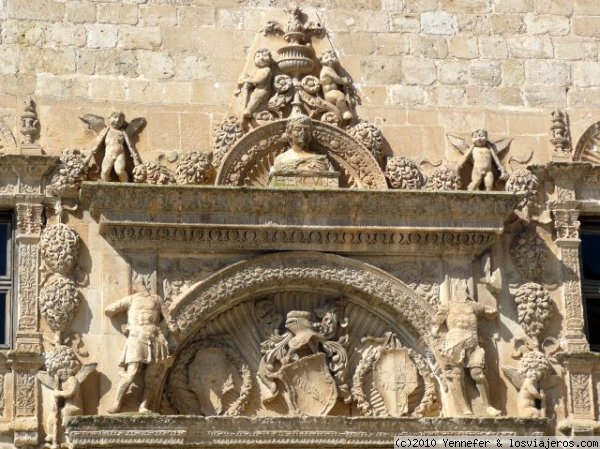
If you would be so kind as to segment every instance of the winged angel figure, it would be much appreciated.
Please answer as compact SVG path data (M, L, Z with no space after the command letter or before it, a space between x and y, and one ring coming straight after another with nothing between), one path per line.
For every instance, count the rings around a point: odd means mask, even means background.
M86 114L80 118L86 125L88 129L93 131L99 135L90 156L96 153L104 146L104 155L101 166L101 179L106 182L110 181L111 173L114 171L121 182L128 182L128 176L126 170L127 161L126 158L126 149L133 160L135 166L140 165L142 162L133 142L136 135L146 124L146 120L140 117L127 122L125 116L122 112L113 112L109 117L107 126L104 118L91 114Z
M452 145L463 155L458 165L458 170L465 168L469 165L472 165L471 176L468 186L468 190L479 190L483 181L486 191L492 191L496 179L504 180L508 179L508 174L500 162L500 157L510 146L512 139L508 138L501 139L493 142L488 139L488 132L484 129L479 129L472 132L472 143L470 146L463 137L449 134L447 136Z

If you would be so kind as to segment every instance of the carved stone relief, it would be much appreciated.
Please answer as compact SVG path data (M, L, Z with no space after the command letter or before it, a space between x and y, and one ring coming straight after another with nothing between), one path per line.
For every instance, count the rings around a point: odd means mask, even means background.
M470 145L462 137L451 134L446 134L454 148L460 152L463 156L457 166L458 170L460 170L468 165L472 165L469 178L468 190L479 190L483 183L486 191L493 190L495 181L504 181L508 179L508 174L500 161L499 157L510 147L512 140L507 138L493 142L489 140L487 130L483 129L478 129L471 134L472 144Z
M401 156L394 156L387 159L385 173L391 187L397 189L421 189L425 184L425 178L414 161L408 158Z
M571 148L569 128L568 121L568 117L566 113L556 108L551 114L551 119L552 123L550 128L551 136L550 141L553 145L554 152L561 157L571 157Z
M524 168L520 168L511 173L506 184L506 190L511 192L520 193L525 193L525 198L519 203L518 207L521 208L534 205L536 201L537 192L539 187L539 181L536 175L535 175L529 170Z
M440 191L448 191L459 190L461 187L461 182L457 172L451 168L442 166L443 167L436 168L428 178L426 183L425 188L429 190Z
M534 229L525 228L516 234L511 243L510 249L510 253L513 263L523 278L530 280L541 280L549 250L544 241L542 240Z

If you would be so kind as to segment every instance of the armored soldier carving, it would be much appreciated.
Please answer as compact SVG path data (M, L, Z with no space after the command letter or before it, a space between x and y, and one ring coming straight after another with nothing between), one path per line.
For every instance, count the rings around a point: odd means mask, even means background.
M105 308L106 316L113 316L125 312L127 316L127 324L122 327L127 339L120 363L126 370L119 384L114 404L109 410L109 413L117 413L121 408L125 395L134 382L137 373L144 370L144 388L143 399L139 407L139 412L148 412L148 403L152 394L153 380L156 374L157 365L168 358L168 345L165 337L161 330L160 325L161 318L160 297L149 292L145 286L141 277L137 277L134 286L136 293L121 299Z

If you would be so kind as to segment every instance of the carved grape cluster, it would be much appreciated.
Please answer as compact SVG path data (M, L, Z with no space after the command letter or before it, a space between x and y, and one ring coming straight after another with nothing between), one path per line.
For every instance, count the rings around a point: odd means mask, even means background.
M374 125L366 121L362 121L348 129L348 133L366 147L380 163L383 161L384 155L382 147L383 137L381 130ZM388 164L389 166L389 159Z
M517 234L513 240L510 249L510 253L514 264L525 279L538 279L542 276L543 269L547 256L547 248L543 240L538 236L536 232L525 229Z
M506 190L510 192L525 193L526 195L524 199L516 207L521 208L532 205L536 200L537 190L539 186L539 179L531 171L522 168L514 171L510 176L506 184Z
M149 161L134 167L133 172L133 178L135 183L144 183L160 185L175 184L176 180L175 178L167 168L157 162Z
M410 159L403 156L396 156L388 158L386 166L385 174L392 188L399 189L420 189L425 183L425 179L419 169L415 162Z
M45 354L45 363L48 374L52 377L58 376L63 381L68 378L75 375L81 367L81 363L75 353L70 347L63 345L58 345L53 349Z
M54 332L59 332L64 330L74 318L78 309L79 299L78 291L74 282L63 276L59 275L53 275L47 283L45 284L40 293L40 312L42 316Z
M551 371L551 365L546 356L541 351L535 350L531 350L524 354L519 363L518 370L520 375L524 378L535 379L533 380L539 381L548 375Z
M207 182L211 176L212 166L212 153L204 153L191 151L182 154L177 160L176 171L177 181L181 184L203 184Z
M77 233L64 224L59 223L45 227L41 235L40 242L41 255L44 261L52 271L67 276L72 272L76 264L79 248L79 238Z
M88 161L84 154L79 149L65 149L62 154L56 170L53 175L51 182L51 187L55 189L59 192L79 188L82 182L87 178L88 166Z
M537 340L539 335L552 314L552 306L550 298L546 290L539 284L532 282L524 284L518 288L515 297L518 313L518 320L526 334L533 339Z

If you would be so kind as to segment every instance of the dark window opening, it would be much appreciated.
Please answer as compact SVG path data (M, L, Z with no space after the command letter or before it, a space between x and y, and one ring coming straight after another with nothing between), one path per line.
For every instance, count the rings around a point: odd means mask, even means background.
M0 348L5 348L9 346L11 339L11 327L13 292L14 292L13 283L13 219L12 214L0 211Z
M586 320L586 331L591 351L600 352L600 219L589 220L582 220L580 233L581 243L581 260L582 282L582 289Z

